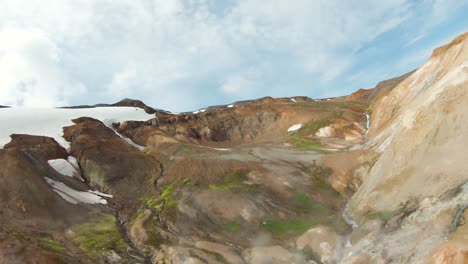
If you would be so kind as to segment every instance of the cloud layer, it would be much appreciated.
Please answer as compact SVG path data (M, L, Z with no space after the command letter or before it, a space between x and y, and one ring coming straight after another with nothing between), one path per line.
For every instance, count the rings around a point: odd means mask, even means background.
M139 98L157 107L173 110L189 110L203 105L268 95L296 95L323 96L341 91L337 80L342 79L361 62L360 52L386 34L421 16L416 10L426 10L426 17L434 18L435 24L402 37L402 45L410 46L419 41L436 24L446 20L451 10L460 6L462 1L450 1L441 6L441 1L425 1L424 5L405 0L371 1L340 1L336 0L322 1L298 0L291 1L225 0L102 0L98 1L48 0L3 0L0 16L0 104L27 106L52 106L83 103L110 102L126 97Z

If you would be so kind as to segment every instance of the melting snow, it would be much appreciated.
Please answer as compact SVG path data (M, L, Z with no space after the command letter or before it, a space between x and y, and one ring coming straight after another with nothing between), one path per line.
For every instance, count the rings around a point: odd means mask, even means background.
M202 113L206 111L206 109L202 109L200 110L194 111L193 114L195 114Z
M365 113L366 119L366 133L367 133L370 127L370 117L369 113Z
M53 168L59 173L66 176L72 177L79 174L78 170L67 160L63 159L54 159L52 160L48 160L48 164Z
M316 136L321 137L332 137L335 131L331 126L321 127L316 133Z
M230 104L232 105L229 105L226 107L231 108L235 105Z
M229 151L232 149L224 148L217 148L205 146L200 146L202 145L198 146L204 148L212 149L220 151Z
M303 125L301 124L296 124L292 126L288 129L288 132L290 132L298 130L301 128L302 128Z
M70 164L76 169L79 170L80 167L79 166L77 159L73 156L69 156L67 159Z
M297 102L294 98L290 98L291 101L293 102Z
M110 127L112 123L127 121L127 120L144 121L155 117L153 115L147 114L143 109L131 107L100 107L96 108L76 109L44 109L22 108L8 108L0 109L0 149L11 140L10 134L24 134L53 137L59 144L68 150L69 144L62 136L63 134L62 127L73 125L72 119L83 117L91 117L99 120Z
M347 203L342 213L342 217L346 224L350 225L353 229L357 228L358 226L357 222L355 222L352 218L349 213L348 205Z
M142 151L146 148L145 147L137 144L129 138L121 134L110 125L107 125L108 127L114 131L116 135L117 135L126 141L126 142L134 147L139 150Z
M100 195L96 194L96 191L90 191L84 192L75 190L69 187L63 183L56 181L46 177L47 183L52 186L53 190L58 194L65 200L73 204L83 203L90 204L107 204L107 200L103 199Z
M102 197L113 198L113 195L107 194L94 190L91 190L87 192L92 193Z

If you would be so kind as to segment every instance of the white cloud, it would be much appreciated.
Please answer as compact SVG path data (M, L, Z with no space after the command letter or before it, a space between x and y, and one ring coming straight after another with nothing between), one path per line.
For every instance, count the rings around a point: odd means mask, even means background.
M267 3L256 0L221 1L217 0L46 0L3 0L0 12L0 27L3 38L15 43L0 44L0 68L1 78L0 104L35 105L65 104L71 102L90 103L88 98L102 98L107 102L125 97L138 97L157 107L182 110L202 104L201 100L219 91L230 98L265 95L258 87L268 87L283 74L280 69L292 69L300 76L317 75L317 82L330 82L339 78L356 63L355 51L370 43L382 34L395 28L406 21L414 12L409 0L375 1L371 0L347 1L274 0ZM6 32L7 28L13 28L22 34L18 37ZM221 84L221 87L204 85L209 82ZM448 12L440 10L436 16L441 17ZM90 87L85 94L76 93L85 91L84 86ZM250 73L246 69L255 69L255 74ZM196 94L198 99L186 99ZM440 5L440 0L430 4Z
M129 63L123 70L119 71L114 74L109 87L108 89L110 93L115 93L115 96L121 97L124 96L124 97L131 92L131 87L135 84L137 76L136 67L134 63Z
M231 76L227 78L227 79L222 85L222 91L227 94L230 95L240 95L244 94L249 90L253 88L254 82L242 76L236 75L235 76Z
M432 18L433 18L431 22L434 23L442 21L452 14L457 11L457 9L463 6L468 4L466 1L460 0L432 0L433 3L432 8Z
M8 105L37 106L41 107L48 106L54 106L66 104L69 98L74 95L78 95L86 91L85 87L81 84L72 82L67 78L66 72L62 71L60 64L60 51L57 47L47 36L44 32L39 29L20 29L7 27L0 30L0 93L1 103Z
M425 38L425 34L420 34L412 38L404 44L404 47L407 47L412 45L423 38L424 36Z
M268 68L264 65L261 67L252 67L241 71L234 74L229 75L221 85L221 91L225 94L231 96L235 98L241 98L246 99L246 98L255 94L255 90L259 89L261 84L262 77L264 72L268 71Z

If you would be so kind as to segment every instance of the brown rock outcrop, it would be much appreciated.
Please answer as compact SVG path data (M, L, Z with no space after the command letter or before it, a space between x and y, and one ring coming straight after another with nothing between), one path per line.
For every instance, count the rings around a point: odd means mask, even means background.
M77 158L82 168L83 178L89 181L90 185L99 189L107 193L136 198L146 191L154 189L154 183L160 175L161 171L160 163L155 159L136 149L120 137L116 135L114 131L97 120L90 118L80 118L73 120L76 125L64 128L64 138L71 142L70 153Z

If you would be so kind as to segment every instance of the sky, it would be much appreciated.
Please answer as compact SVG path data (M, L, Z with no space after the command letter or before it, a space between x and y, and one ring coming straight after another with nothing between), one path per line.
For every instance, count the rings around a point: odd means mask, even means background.
M270 96L277 97L302 96L321 98L348 94L360 88L372 88L380 81L406 73L423 64L430 56L434 48L449 42L458 35L468 30L468 0L275 0L17 0L0 0L0 105L27 107L48 107L115 102L124 98L139 99L154 107L177 112L194 110L210 105L228 104L235 101Z

